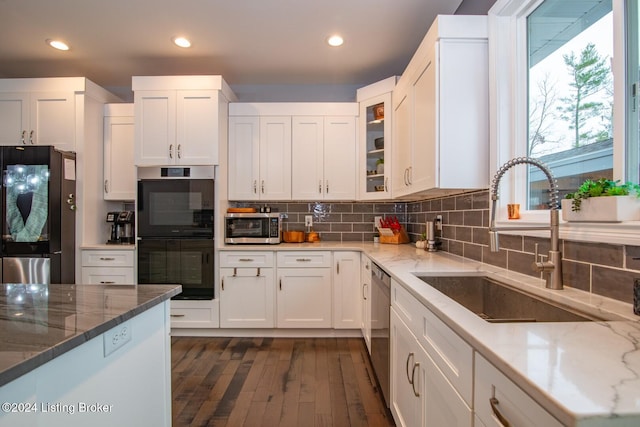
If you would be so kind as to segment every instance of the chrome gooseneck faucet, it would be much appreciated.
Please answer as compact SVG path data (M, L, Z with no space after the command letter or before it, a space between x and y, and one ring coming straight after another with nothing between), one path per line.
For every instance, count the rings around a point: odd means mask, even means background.
M559 198L557 182L549 168L543 163L536 159L528 157L519 157L511 160L504 164L496 173L493 179L490 192L492 202L490 214L489 235L490 249L493 253L499 251L498 231L550 230L550 248L547 261L538 261L539 256L538 251L538 244L535 245L535 255L533 267L536 271L545 272L546 288L557 290L563 289L562 276L562 257L559 248ZM498 197L498 189L499 183L504 174L511 168L520 164L529 164L537 167L545 174L549 183L550 193L550 223L549 227L509 227L499 228L495 226L496 212L496 208Z

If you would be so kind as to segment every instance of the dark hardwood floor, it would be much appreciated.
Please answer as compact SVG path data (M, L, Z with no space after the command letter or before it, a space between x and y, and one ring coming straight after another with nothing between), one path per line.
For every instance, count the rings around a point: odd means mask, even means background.
M172 368L173 426L226 426L230 427L251 426L285 427L330 426L336 427L357 426L394 426L393 419L384 404L374 376L363 340L352 338L224 338L173 337L172 342Z

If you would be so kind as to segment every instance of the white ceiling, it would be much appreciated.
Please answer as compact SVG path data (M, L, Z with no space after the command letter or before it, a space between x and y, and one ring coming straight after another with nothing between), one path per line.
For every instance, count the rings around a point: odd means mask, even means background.
M453 14L462 0L164 0L0 0L0 77L84 76L105 87L129 87L133 75L221 74L230 85L323 85L365 85L402 72L437 14ZM57 51L44 44L49 38L65 39L72 48L66 52ZM346 42L341 48L330 48L324 40L334 32L342 34ZM192 48L184 50L174 46L171 38L183 34L192 40Z

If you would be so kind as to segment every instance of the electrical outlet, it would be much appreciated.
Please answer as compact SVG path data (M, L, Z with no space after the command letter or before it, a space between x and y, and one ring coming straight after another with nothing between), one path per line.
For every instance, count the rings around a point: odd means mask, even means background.
M442 221L442 215L436 215L435 220L435 226L437 231L442 231L442 226L443 228Z
M377 227L379 227L382 220L382 216L375 216L374 219L374 225Z
M104 357L106 357L115 351L123 346L131 340L132 336L131 322L127 321L115 327L108 331L103 334L104 353Z
M308 227L312 227L313 225L313 216L311 215L305 215L305 226Z

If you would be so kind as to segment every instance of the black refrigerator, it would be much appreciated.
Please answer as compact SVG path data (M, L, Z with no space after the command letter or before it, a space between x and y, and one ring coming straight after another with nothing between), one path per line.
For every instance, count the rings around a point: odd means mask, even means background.
M32 284L75 283L75 217L76 199L75 153L58 151L53 146L7 146L0 149L0 161L2 172L1 196L2 200L2 282Z

